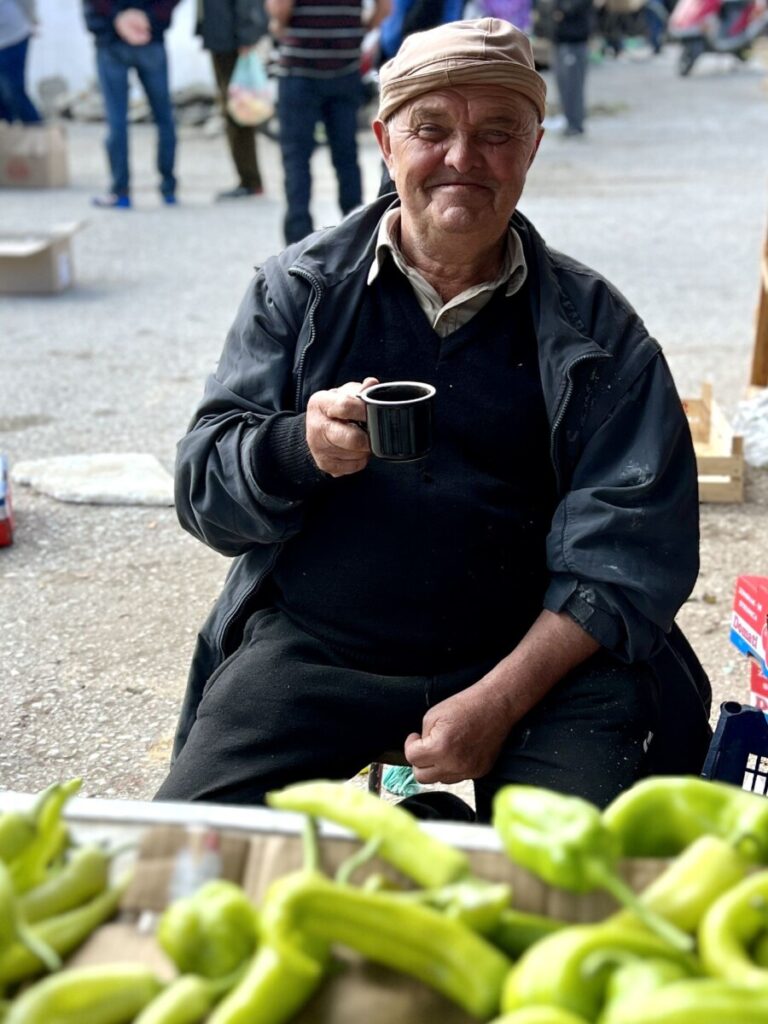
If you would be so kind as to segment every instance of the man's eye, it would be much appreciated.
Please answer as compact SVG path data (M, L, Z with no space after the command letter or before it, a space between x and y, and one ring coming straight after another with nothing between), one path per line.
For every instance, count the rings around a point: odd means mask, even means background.
M513 136L512 132L497 130L488 130L480 134L480 140L486 144L495 145L501 145L509 141Z
M441 126L434 124L422 124L417 127L416 132L419 138L431 141L435 141L440 140L446 137L447 133L446 129Z

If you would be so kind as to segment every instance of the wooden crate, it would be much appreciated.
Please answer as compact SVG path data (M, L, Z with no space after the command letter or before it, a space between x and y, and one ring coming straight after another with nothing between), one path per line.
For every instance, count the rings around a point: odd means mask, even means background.
M744 471L743 438L734 434L729 422L713 397L711 384L703 383L700 398L688 398L683 400L695 447L698 471L699 495L701 502L737 503L744 501Z

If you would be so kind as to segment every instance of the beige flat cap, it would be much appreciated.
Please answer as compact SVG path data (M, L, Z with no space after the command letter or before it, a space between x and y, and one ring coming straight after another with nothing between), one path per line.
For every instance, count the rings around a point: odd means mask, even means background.
M527 36L508 22L500 19L486 18L451 22L426 31L414 33L406 37L395 56L381 67L379 76L380 94L378 117L383 121L405 102L419 95L436 89L466 84L491 84L502 85L527 97L536 107L541 121L545 115L546 86L543 79L536 71L531 47Z

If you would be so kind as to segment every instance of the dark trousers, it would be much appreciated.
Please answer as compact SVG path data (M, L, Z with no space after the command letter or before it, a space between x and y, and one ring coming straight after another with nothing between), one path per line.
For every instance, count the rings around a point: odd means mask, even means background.
M111 191L118 196L128 195L130 190L128 127L129 70L135 69L147 98L157 127L157 168L160 175L160 190L165 195L174 195L176 186L174 171L176 136L172 104L170 95L166 52L162 42L153 42L140 46L135 46L119 41L106 45L97 47L97 68L104 101L108 127L106 146L111 174Z
M261 804L267 791L310 778L347 779L386 750L401 749L407 734L420 731L426 709L477 681L491 667L491 663L468 666L437 676L388 676L358 665L294 626L283 612L271 608L258 611L249 619L240 648L218 668L207 684L194 725L156 799L201 800L241 804ZM662 723L659 683L646 665L626 666L602 651L577 668L512 730L490 775L474 781L478 820L489 821L493 794L507 782L526 783L582 796L602 806L644 774L666 770L699 772L706 748L668 767L654 758L655 738L660 735ZM679 721L675 757L685 748L688 725Z
M278 111L287 208L284 223L285 242L289 244L302 239L313 230L310 208L311 188L311 159L315 144L315 126L319 120L324 123L332 160L338 183L338 201L343 214L347 213L362 203L362 186L357 154L357 116L361 98L360 75L356 72L338 77L320 79L289 75L279 79Z
M588 59L588 42L563 42L555 44L555 72L561 108L567 122L567 127L573 131L580 132L584 130L585 110L585 87Z
M11 122L18 121L29 124L41 122L41 116L26 92L25 79L26 62L29 40L29 37L18 43L0 49L0 119Z
M240 125L229 116L226 109L228 88L238 56L236 52L211 53L212 62L222 110L225 117L226 135L229 148L239 180L239 185L250 190L258 190L262 188L262 179L257 158L255 131L253 127Z

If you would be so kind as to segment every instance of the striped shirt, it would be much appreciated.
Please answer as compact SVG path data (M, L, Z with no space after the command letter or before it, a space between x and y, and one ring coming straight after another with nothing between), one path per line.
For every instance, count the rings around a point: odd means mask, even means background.
M333 4L319 0L298 0L279 43L279 59L277 74L303 76L313 78L331 78L351 73L359 68L362 41L365 31L361 22L362 0L337 0Z

